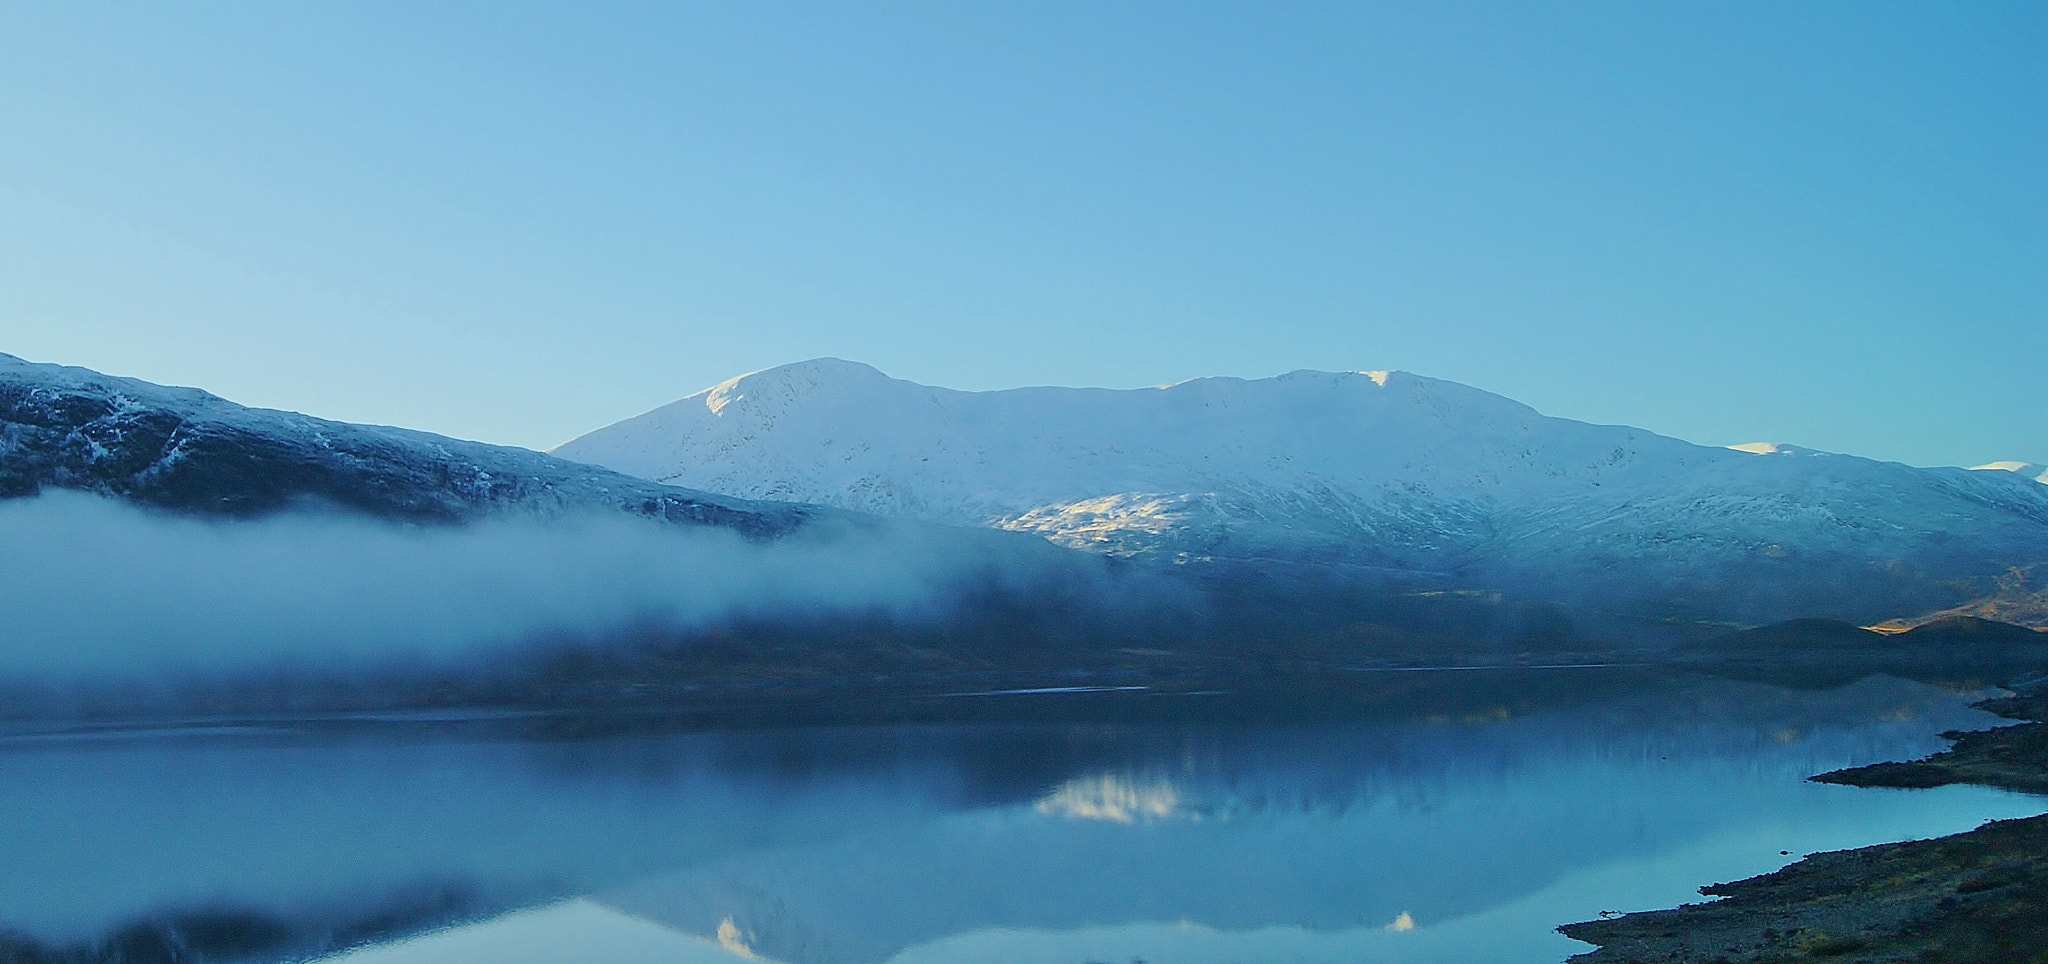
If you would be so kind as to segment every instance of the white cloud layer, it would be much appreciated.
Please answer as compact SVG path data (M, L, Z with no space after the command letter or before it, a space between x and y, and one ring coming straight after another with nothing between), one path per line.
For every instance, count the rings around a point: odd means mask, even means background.
M997 573L1016 575L1046 561L1040 554L941 530L827 524L773 543L750 543L725 530L663 526L624 516L592 516L556 521L500 520L452 528L410 527L332 515L287 515L252 521L209 521L166 515L84 495L54 493L0 503L0 677L246 669L314 663L348 665L459 659L543 633L599 634L644 621L691 627L733 615L884 611L911 616L939 611L961 580Z

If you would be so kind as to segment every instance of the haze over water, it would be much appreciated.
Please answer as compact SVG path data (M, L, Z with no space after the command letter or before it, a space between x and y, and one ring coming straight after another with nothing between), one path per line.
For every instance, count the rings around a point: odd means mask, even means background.
M1460 673L1445 707L1318 725L1075 724L883 726L569 738L519 727L305 727L9 739L0 744L1 925L53 948L105 942L136 922L212 915L274 938L240 960L283 960L319 933L405 938L447 922L470 925L354 951L350 964L475 960L771 960L844 964L935 962L1554 961L1587 948L1550 930L1601 913L1695 901L1697 885L1763 872L1812 851L1939 834L2042 810L2037 799L1978 788L1886 791L1803 783L1814 772L1940 749L1939 731L1993 724L1959 693L1883 677L1821 691L1611 669L1571 669L1582 696L1529 706L1529 674ZM1051 694L1050 699L1141 698L1131 694Z

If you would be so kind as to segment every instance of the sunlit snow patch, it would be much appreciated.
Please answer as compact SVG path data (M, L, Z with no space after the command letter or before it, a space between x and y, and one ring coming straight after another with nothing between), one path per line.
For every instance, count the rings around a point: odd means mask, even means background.
M2041 464L2019 461L1996 461L1969 467L1973 471L2009 471L2048 485L2048 467Z

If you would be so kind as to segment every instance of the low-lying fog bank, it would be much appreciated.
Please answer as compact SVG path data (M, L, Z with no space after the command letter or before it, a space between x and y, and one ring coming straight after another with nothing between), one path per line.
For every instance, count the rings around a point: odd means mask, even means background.
M0 504L0 594L8 600L0 679L11 715L299 711L486 704L557 708L662 698L698 688L912 673L966 680L978 673L1170 670L1189 661L1246 665L1371 655L1426 657L1473 650L1555 649L1583 643L1570 615L1541 605L1287 568L1153 567L1061 549L1030 536L861 518L821 519L773 540L748 539L723 528L662 525L624 514L596 512L560 518L505 517L459 525L411 525L338 512L281 513L253 519L194 518L82 494L56 491Z
M678 712L702 722L981 717L996 711L903 703L955 693L1104 685L1158 691L1234 690L1257 706L1319 699L1314 673L1432 664L1501 665L1637 660L1656 653L1691 662L1759 659L1754 646L1669 647L1726 629L1704 621L1631 617L1496 592L1449 588L1407 576L1284 563L1156 565L1066 550L1027 535L828 514L771 540L599 510L549 519L515 514L462 524L416 525L337 512L296 512L241 519L195 518L74 492L0 502L0 597L7 600L0 672L0 716L29 719L297 714L424 709ZM1915 672L1928 648L1885 645L1843 672ZM1788 657L1773 650L1763 672L1775 679ZM1819 654L1832 667L1847 655L1838 648Z
M1043 575L1047 559L1023 546L1009 555L982 539L947 540L931 527L816 528L774 542L750 542L723 528L655 526L628 517L591 514L559 521L501 520L456 527L408 527L336 514L279 515L251 521L204 520L147 512L111 501L55 491L35 499L0 502L0 586L5 586L8 641L0 662L7 671L69 675L268 667L308 659L324 662L433 661L479 657L493 645L538 634L601 635L639 622L691 627L746 613L878 613L923 618L943 613L950 593L965 581Z
M1021 537L856 519L816 523L774 541L748 540L727 529L660 525L621 514L593 513L550 521L512 517L457 526L411 526L338 513L290 513L249 520L201 519L140 509L112 500L56 491L0 503L0 595L7 599L0 679L41 684L132 683L315 672L489 671L510 653L540 645L695 632L745 621L817 622L875 620L915 624L951 618L968 594L1031 592L1055 584L1074 594L1130 588L1098 562Z

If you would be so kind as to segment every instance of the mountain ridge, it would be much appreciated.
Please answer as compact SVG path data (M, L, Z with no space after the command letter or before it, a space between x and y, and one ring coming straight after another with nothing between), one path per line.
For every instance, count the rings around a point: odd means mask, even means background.
M1204 378L1151 389L1026 388L974 393L914 384L852 361L818 359L750 373L562 444L553 453L653 479L749 498L793 499L881 514L1033 532L1071 548L1181 562L1278 558L1338 563L1470 583L1534 585L1549 593L1706 598L1733 591L1748 599L1736 609L1759 621L1801 613L1789 608L1847 593L1858 601L1821 609L1826 615L1874 619L1962 601L1943 581L1986 582L2008 567L2048 559L2048 490L2014 473L1919 468L1784 446L1706 447L1637 428L1562 420L1482 389L1404 372L1295 372L1267 379Z
M801 506L766 505L663 485L517 448L466 441L403 428L337 422L293 412L246 407L196 388L165 386L76 367L34 363L0 353L0 498L26 497L48 488L79 490L161 508L224 516L250 516L317 503L409 522L459 522L502 511L550 514L587 507L617 509L665 521L726 527L754 536L775 535L801 526L814 512Z

